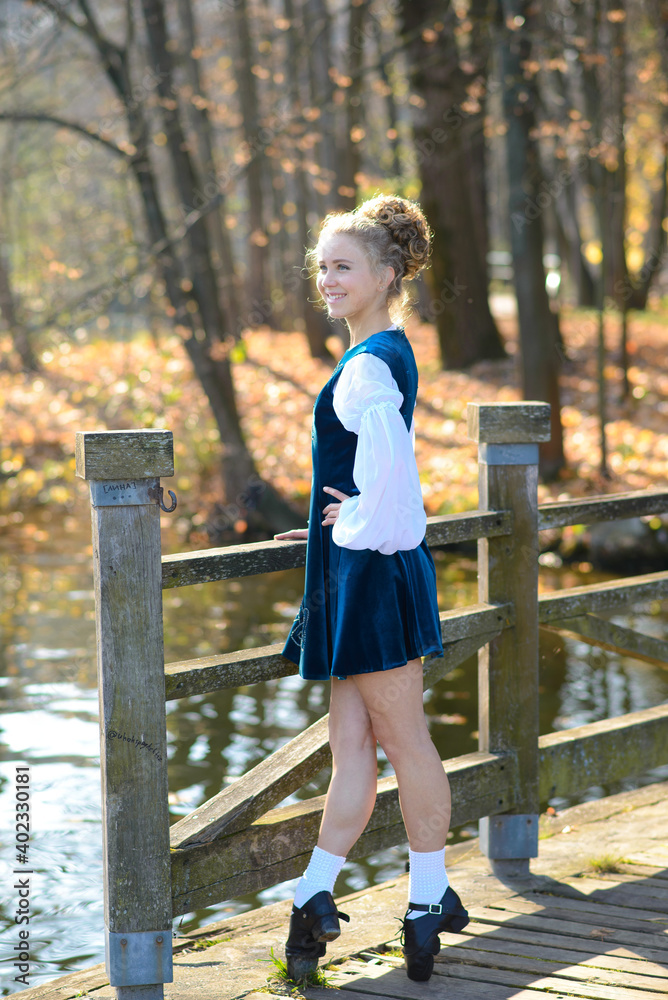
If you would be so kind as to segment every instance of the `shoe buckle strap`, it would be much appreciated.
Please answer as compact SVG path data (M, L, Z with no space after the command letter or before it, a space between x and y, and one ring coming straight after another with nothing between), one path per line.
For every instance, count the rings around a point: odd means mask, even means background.
M435 915L442 915L443 911L443 907L441 903L423 904L417 904L410 902L408 904L408 909Z

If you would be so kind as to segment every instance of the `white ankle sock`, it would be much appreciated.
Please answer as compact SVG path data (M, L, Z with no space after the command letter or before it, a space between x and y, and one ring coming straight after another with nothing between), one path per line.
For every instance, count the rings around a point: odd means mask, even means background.
M297 887L294 902L295 907L300 907L309 899L318 892L325 890L333 893L335 881L345 861L345 857L336 856L325 851L316 846L313 851L310 861Z
M439 903L449 885L449 881L444 865L445 848L434 852L415 852L409 849L409 885L408 898L409 902L422 904ZM406 919L416 919L425 915L423 911L407 910Z

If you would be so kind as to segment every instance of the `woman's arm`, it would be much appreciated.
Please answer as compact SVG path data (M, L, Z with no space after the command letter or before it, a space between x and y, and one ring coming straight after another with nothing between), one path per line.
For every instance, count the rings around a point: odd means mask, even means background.
M399 411L403 398L386 363L372 354L362 353L347 362L336 385L333 402L336 414L346 429L359 435L352 478L361 494L343 500L337 508L332 538L337 545L354 549L372 549L387 554L400 550L416 548L425 536L426 518L411 436ZM335 506L331 504L324 511L329 511Z

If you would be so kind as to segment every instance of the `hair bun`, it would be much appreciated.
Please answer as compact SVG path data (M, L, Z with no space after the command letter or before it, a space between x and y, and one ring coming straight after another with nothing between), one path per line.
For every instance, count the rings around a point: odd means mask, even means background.
M403 277L407 279L414 278L428 263L431 250L431 233L423 212L417 204L409 200L387 195L380 195L359 206L359 213L387 228L394 242L401 248L404 267Z

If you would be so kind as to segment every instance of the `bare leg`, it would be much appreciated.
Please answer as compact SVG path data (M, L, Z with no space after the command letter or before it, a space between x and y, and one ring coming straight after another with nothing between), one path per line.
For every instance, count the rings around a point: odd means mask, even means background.
M335 855L345 856L362 833L369 819L375 803L377 783L377 767L376 738L372 729L370 717L361 695L352 679L340 680L332 677L330 704L329 730L333 759L332 775L326 799L317 847Z
M410 846L413 851L432 852L444 848L450 821L450 787L439 756L429 734L423 710L422 664L420 659L414 659L401 668L356 675L352 678L366 707L375 736L394 768L397 778L401 808Z

